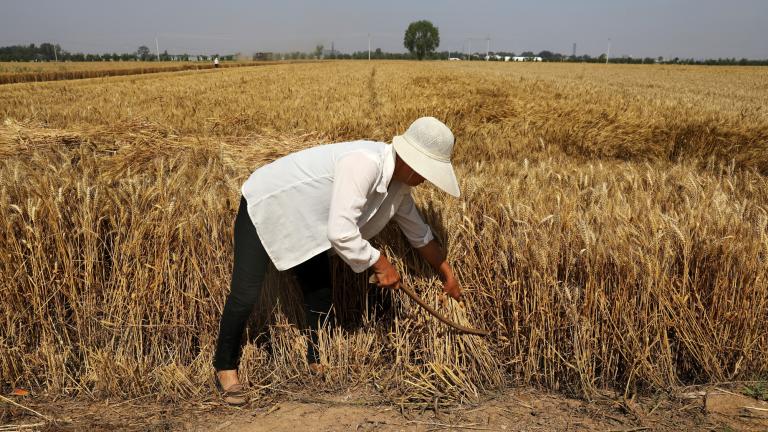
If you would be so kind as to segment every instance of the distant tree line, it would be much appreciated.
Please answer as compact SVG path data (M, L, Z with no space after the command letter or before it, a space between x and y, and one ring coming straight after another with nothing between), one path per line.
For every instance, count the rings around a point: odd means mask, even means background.
M707 59L680 58L666 59L662 57L610 57L609 63L634 64L651 64L655 63L670 64L715 65L744 65L763 66L768 65L768 59L761 60L729 58ZM489 53L489 61L502 61L506 57L539 57L546 62L606 63L606 54L595 57L586 54L577 56L566 55L545 50L538 53L530 51L524 51L518 54L511 52L501 51ZM378 48L371 51L371 59L400 60L412 60L416 58L409 53L387 53ZM450 58L458 58L467 61L467 54L459 51L439 51L427 55L423 58L430 60L444 60ZM326 59L368 59L368 51L357 51L350 54L337 53L331 56L325 56ZM485 61L486 53L475 52L470 56L473 61ZM307 53L303 58L316 58L311 54Z
M238 54L217 55L170 54L166 51L159 54L159 60L157 54L152 52L147 46L140 46L135 52L127 53L110 53L96 54L72 53L62 49L58 44L44 43L40 44L19 45L0 47L0 61L121 61L186 61L193 60L208 61L218 56L221 61L234 61Z
M94 54L74 53L63 50L58 44L42 43L42 44L19 45L0 47L0 61L158 61L158 56L146 46L139 47L135 52ZM660 63L666 64L715 65L740 65L763 66L768 65L768 59L761 60L729 58L707 59L679 58L666 59L662 57L622 57L610 57L609 63L644 64ZM347 60L368 59L368 50L345 53L334 50L326 50L319 44L313 52L305 52L297 51L285 53L254 53L253 60L270 60L327 59L342 59ZM537 53L526 51L519 53L500 51L489 53L489 60L494 61L502 60L506 57L540 57L542 61L557 62L606 63L606 54L595 57L586 54L577 56L566 55L545 50ZM216 55L170 54L166 50L159 55L159 61L209 61L218 56L223 61L231 61L241 56L237 54ZM408 52L402 53L391 53L378 48L370 52L370 59L385 60L412 60L418 57ZM467 60L467 54L459 51L436 51L424 54L424 59L433 60L456 58ZM470 60L485 61L486 52L473 52Z

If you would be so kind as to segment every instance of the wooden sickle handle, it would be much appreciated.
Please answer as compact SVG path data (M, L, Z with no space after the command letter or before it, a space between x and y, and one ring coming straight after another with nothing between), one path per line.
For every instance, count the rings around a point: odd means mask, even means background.
M409 288L401 283L399 289L403 290L408 296L431 315L450 327L461 332L474 335L483 336L488 336L490 332L483 329L477 329L459 324L452 321L439 313L422 299L413 291ZM373 273L369 279L369 283L378 283L377 275Z

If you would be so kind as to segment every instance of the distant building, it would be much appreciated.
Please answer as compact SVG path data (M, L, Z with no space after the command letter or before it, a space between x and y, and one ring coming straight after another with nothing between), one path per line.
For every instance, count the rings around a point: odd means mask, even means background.
M462 59L455 57L451 57L450 56L449 61L459 61Z
M512 57L512 61L519 62L531 61L534 62L539 62L543 61L542 57L538 57L538 56L531 57L515 56L516 57Z

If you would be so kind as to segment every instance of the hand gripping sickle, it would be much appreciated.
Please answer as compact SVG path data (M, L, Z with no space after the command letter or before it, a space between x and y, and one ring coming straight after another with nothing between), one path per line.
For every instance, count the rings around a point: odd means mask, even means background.
M450 327L461 332L474 335L482 336L486 336L490 334L489 331L482 329L477 329L461 325L450 320L438 312L417 295L417 294L405 285L401 284L400 289L404 291L408 297L409 297L425 310L431 315ZM369 283L377 283L377 277L373 273L369 279Z

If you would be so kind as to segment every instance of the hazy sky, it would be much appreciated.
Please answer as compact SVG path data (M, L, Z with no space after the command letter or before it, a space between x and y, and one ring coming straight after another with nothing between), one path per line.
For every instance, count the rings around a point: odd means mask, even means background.
M0 46L54 41L70 52L133 52L140 45L148 45L154 52L154 38L158 37L161 51L209 54L214 53L269 51L312 51L315 45L321 43L345 52L367 49L367 34L372 34L374 48L379 47L386 51L404 51L402 41L404 30L411 21L428 18L440 29L440 50L464 50L470 39L473 50L485 50L485 37L491 37L491 51L538 51L546 49L570 55L573 42L577 43L577 53L596 56L606 51L609 37L611 41L611 56L720 57L768 58L768 0L630 0L450 1L389 0L376 2L360 0L312 1L286 0L275 2L236 0L207 1L185 0L122 1L102 0L0 0Z

